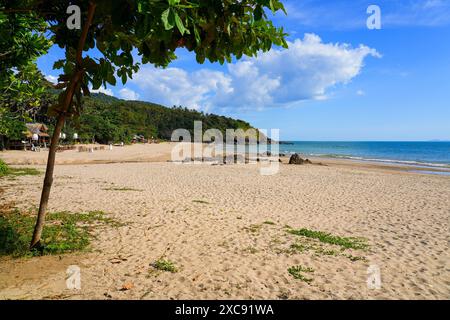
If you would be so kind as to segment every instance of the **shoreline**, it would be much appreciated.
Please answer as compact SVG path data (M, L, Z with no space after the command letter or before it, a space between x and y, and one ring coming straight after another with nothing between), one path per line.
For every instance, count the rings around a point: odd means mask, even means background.
M360 162L365 162L381 164L392 165L406 166L424 168L430 168L441 169L444 171L450 171L450 163L437 163L408 160L382 159L384 158L377 159L360 157L352 156L340 156L318 155L313 154L309 155L303 154L299 154L305 157L333 160L344 160ZM287 153L288 158L293 153Z
M339 166L360 168L384 170L401 172L406 173L430 174L446 176L448 173L450 176L450 167L447 171L446 168L421 166L397 163L390 163L368 160L342 159L331 158L323 157L310 157L309 159L315 163L319 162L330 165L335 165Z
M73 151L65 151L57 154L56 165L83 165L106 164L141 163L161 163L170 162L172 149L176 143L166 142L158 144L141 144L129 145L122 147L114 147L112 151L106 150L96 151L92 153ZM315 164L321 164L329 166L350 167L362 169L363 168L393 172L397 172L413 174L423 174L443 176L450 175L450 167L430 166L416 164L396 163L389 161L326 157L318 156L307 156L300 153L301 157L309 158ZM4 160L8 165L17 166L45 166L47 159L48 152L44 150L40 152L22 151L8 151L0 152L0 159ZM285 156L280 157L281 163L286 164L289 162L290 154L285 152ZM87 145L90 146L101 147L104 145Z

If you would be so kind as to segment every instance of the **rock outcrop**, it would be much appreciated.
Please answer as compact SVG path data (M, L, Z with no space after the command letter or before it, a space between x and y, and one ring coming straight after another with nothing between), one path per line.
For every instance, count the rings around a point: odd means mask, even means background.
M312 164L312 163L309 159L305 159L301 158L299 154L295 153L297 154L294 154L290 157L289 164L301 165L308 164Z

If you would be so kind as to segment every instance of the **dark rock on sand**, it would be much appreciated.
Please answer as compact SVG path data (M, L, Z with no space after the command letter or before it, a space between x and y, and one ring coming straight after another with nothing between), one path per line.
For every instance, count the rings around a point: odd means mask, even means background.
M290 157L289 164L301 165L308 164L312 164L312 163L309 159L305 159L301 158L298 154L294 154Z

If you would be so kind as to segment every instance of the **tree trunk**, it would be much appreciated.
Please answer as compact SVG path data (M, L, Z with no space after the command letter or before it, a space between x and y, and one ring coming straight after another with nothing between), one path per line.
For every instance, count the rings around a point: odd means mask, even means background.
M82 55L89 29L93 19L96 6L92 1L89 4L87 20L83 28L81 36L78 44L76 60L76 69L64 94L65 94L64 99L60 107L60 112L58 116L57 121L52 137L49 152L45 176L37 219L29 249L38 248L40 245L40 241L45 221L50 193L53 181L54 168L57 150L61 132L64 125L67 113L72 103L74 95L79 83L83 80L84 71L82 64Z

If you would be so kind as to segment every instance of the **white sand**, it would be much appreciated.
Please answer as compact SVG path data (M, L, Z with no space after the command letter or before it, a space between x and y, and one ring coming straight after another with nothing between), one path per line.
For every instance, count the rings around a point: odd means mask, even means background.
M173 143L162 143L160 144L140 144L122 147L114 146L110 152L109 146L99 145L78 145L77 147L83 146L90 148L99 148L103 147L106 150L97 150L92 153L86 152L80 152L77 150L58 152L56 162L58 164L87 164L100 163L123 162L151 162L164 161L169 159L171 150L174 145ZM46 164L48 153L45 149L40 152L24 151L9 151L0 154L0 157L9 164L14 165L42 165Z
M109 226L98 231L90 253L22 260L0 259L0 298L135 299L267 299L450 299L449 219L450 215L450 178L332 163L328 166L281 166L280 173L274 176L261 176L256 165L205 166L161 163L124 163L57 166L50 204L50 211L79 211L102 210L128 225L116 228ZM348 250L346 254L366 257L366 261L351 261L347 257L315 254L313 250L295 253L287 251L291 244L304 238L286 233L285 225L329 232L336 235L367 238L370 247L369 251ZM0 201L15 201L22 209L38 205L42 177L20 177L13 181L2 179ZM110 158L119 161L163 159L167 144L156 146L134 146L117 150ZM82 291L65 290L65 270L70 263L81 266ZM376 264L381 270L382 289L369 290L366 283L368 266ZM293 278L286 270L295 265L310 267L316 271L305 276L313 278L311 285ZM157 272L149 265L161 257L172 260L180 270L176 273ZM58 154L58 162L77 163L84 161L82 156L74 152ZM103 162L107 157L105 152L82 155ZM18 163L16 152L0 155L8 161ZM110 187L133 188L139 191L110 191ZM131 290L121 291L121 286L132 283ZM324 246L339 252L338 246ZM252 231L247 229L253 225L261 225ZM162 150L148 154L151 148ZM276 225L262 224L270 220Z

